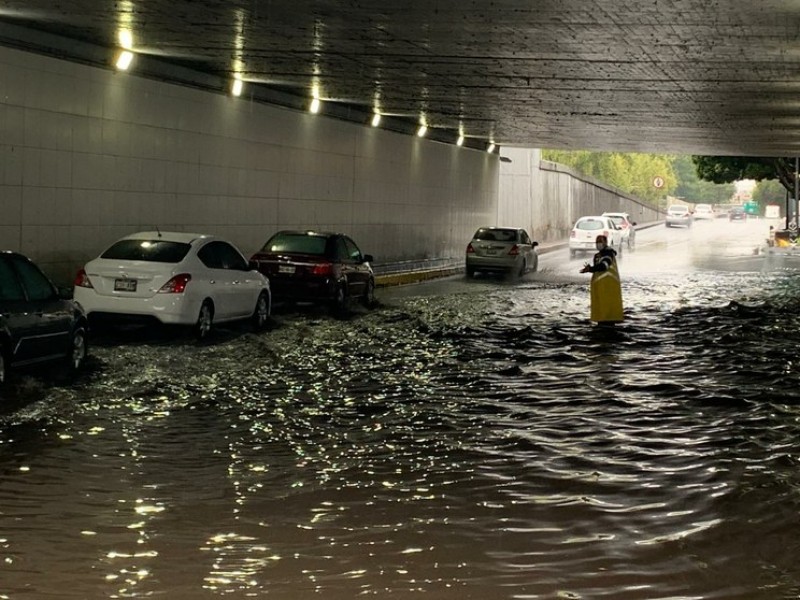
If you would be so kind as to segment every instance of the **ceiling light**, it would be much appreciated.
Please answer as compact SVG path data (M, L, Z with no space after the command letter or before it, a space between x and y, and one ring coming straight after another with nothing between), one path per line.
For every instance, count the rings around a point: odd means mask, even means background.
M492 141L488 146L487 151L488 153L492 153L494 150L496 146L495 145Z
M458 147L459 146L462 146L464 143L465 139L463 135L459 135L459 136L456 143Z
M117 69L124 71L129 68L133 60L134 56L133 52L126 50L124 50L119 53L115 64Z
M425 136L427 131L427 127L425 124L421 124L418 129L416 135L419 137L423 137Z
M119 43L121 47L127 50L131 50L133 47L133 39L131 30L124 29L119 31L118 36Z
M381 119L381 115L380 114L376 112L373 116L371 122L372 127L377 127L380 123Z
M231 92L233 96L240 96L242 92L243 88L243 81L238 78L233 80L231 87Z
M316 114L320 111L321 105L321 101L317 98L313 98L309 109L311 113Z

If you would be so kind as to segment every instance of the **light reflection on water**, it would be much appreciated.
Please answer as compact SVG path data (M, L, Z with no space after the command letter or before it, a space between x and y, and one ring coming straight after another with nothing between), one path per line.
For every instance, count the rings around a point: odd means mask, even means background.
M424 593L436 598L789 598L800 594L797 535L800 531L796 346L783 332L799 328L795 281L788 273L647 273L628 256L625 325L609 332L588 327L585 281L541 275L519 285L486 287L486 292L444 297L411 297L343 322L312 314L278 317L278 327L262 335L235 334L203 347L176 340L97 347L95 371L76 387L42 387L19 391L27 400L5 415L0 450L0 593L10 598L256 597L403 598ZM731 309L731 298L767 305L753 311Z

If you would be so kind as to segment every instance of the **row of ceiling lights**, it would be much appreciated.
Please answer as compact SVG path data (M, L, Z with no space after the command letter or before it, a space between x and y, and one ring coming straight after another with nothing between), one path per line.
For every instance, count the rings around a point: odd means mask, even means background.
M122 30L119 35L119 40L121 48L117 55L115 65L118 70L127 71L132 64L135 54L133 47L133 40L130 31ZM231 82L230 90L231 94L237 97L241 95L244 89L244 81L237 74ZM309 112L316 114L320 112L322 108L322 100L315 95L312 99L309 105ZM428 128L424 121L419 124L415 134L421 138L427 134ZM383 115L376 111L372 116L371 123L372 127L379 127ZM456 146L462 146L465 141L464 133L460 133L456 141ZM485 149L489 153L493 153L496 148L495 142L490 142Z

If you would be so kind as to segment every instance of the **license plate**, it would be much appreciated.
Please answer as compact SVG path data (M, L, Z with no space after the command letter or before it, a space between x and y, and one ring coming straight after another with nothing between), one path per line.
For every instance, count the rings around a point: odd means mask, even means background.
M114 291L123 291L132 292L136 291L137 287L137 280L133 279L116 279L114 283Z
M278 273L287 274L291 274L295 273L295 267L291 265L279 265L278 268Z
M486 255L495 255L497 254L497 250L493 249L486 249L485 252Z

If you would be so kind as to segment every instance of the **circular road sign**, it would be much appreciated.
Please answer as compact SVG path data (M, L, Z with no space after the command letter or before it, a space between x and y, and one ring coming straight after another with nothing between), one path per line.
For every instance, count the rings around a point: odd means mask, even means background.
M660 176L655 176L653 179L653 186L658 189L662 188L664 186L665 182L664 178Z

